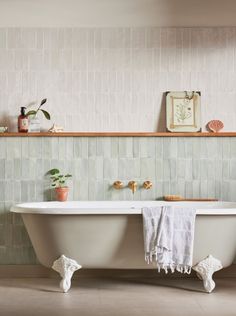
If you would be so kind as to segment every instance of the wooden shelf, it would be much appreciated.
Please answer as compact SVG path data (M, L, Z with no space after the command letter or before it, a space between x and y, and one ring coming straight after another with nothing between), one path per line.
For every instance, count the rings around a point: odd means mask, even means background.
M47 132L35 133L24 133L11 132L7 133L0 133L0 137L236 137L236 132L231 132L211 133L207 132L195 133L181 133L159 132L69 132L51 133Z

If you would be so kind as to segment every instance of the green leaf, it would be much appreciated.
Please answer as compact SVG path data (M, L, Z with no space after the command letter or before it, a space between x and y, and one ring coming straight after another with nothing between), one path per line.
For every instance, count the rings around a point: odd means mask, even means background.
M68 174L64 176L67 177L65 178L72 177L72 175Z
M40 109L44 115L47 120L50 120L51 119L50 114L46 111L42 109Z
M40 106L41 106L47 102L47 99L46 98L41 101Z
M50 185L53 187L54 187L57 185L55 184Z
M27 116L35 115L38 113L34 110L31 110L27 112L26 115Z
M59 169L54 168L54 169L49 170L48 173L51 175L55 175L60 173Z
M64 181L59 181L60 184L64 184L66 182Z

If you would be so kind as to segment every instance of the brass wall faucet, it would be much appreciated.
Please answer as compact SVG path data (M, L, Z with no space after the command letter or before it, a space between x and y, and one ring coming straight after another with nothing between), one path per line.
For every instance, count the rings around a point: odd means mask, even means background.
M133 195L137 189L137 182L135 181L129 181L128 186L130 190L131 188Z
M147 190L151 189L153 185L153 183L151 181L147 180L143 183L143 188Z
M123 182L118 180L119 181L115 181L113 184L113 187L118 190L123 188L124 186Z

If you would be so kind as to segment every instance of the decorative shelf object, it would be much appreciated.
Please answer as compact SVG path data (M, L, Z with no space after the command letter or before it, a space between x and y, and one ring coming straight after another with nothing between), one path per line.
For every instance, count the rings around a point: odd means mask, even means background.
M9 133L0 133L0 137L236 137L236 132L220 132L216 133L210 132L198 132L194 133L184 132L179 133L161 132L67 132L53 133L49 132L29 133L7 132Z

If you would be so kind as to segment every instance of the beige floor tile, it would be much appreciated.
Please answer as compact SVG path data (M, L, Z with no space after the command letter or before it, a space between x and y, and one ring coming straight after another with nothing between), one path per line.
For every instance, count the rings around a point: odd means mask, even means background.
M202 283L195 279L158 279L154 280L146 279L141 279L137 280L131 279L107 278L83 278L74 280L70 291L65 294L61 293L58 286L60 280L52 279L0 279L0 316L48 316L78 316L134 316L151 316L155 315L162 316L236 316L236 279L218 279L216 289L212 294L208 294L203 291Z

